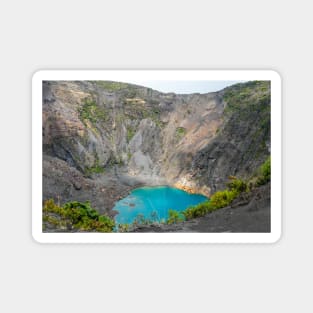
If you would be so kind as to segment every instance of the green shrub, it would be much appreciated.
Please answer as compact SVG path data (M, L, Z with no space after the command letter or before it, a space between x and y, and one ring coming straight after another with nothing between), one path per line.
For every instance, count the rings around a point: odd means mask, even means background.
M49 199L45 201L44 204L43 208L43 212L52 212L59 213L55 211L57 211L62 208L60 208L60 207L56 205L53 199Z
M185 210L182 212L187 220L191 220L190 219L203 216L210 212L211 212L215 209L210 201L206 201L197 205L189 207Z
M104 167L101 166L97 164L96 165L91 167L85 168L85 174L88 175L95 174L104 173L105 170Z
M270 180L271 176L271 160L269 156L267 159L261 167L261 172L264 178L268 180Z
M210 202L212 206L216 209L225 207L229 205L239 194L239 192L235 190L222 190L224 191L219 191L212 195L211 199L210 197Z
M96 153L96 158L93 166L89 167L86 167L84 171L84 173L88 176L90 176L92 174L96 174L103 173L105 171L104 167L100 165L99 159Z
M55 204L53 199L45 201L43 208L43 221L52 224L57 227L69 225L71 229L85 231L112 232L115 226L114 220L105 215L100 215L96 210L91 207L89 202L83 203L75 201L66 203L62 207ZM57 215L52 217L50 214Z
M206 215L206 214L218 209L228 206L231 202L243 192L249 191L248 183L244 181L233 176L229 176L230 181L227 185L227 189L220 191L218 191L212 195L210 199L197 205L189 207L182 212L186 220L188 220Z
M176 128L176 132L175 134L176 138L180 140L181 139L185 136L186 132L186 129L183 127L178 127Z
M235 177L232 177L230 181L227 185L227 187L231 190L233 190L239 193L243 192L247 192L249 188L248 187L248 183L242 180Z
M130 142L131 140L135 134L136 133L135 130L134 130L131 128L127 128L127 142Z
M248 191L248 185L245 181L238 179L235 177L230 177L231 181L227 185L229 189L218 191L212 195L210 199L197 205L189 207L182 212L186 219L187 220L203 216L217 209L225 207L229 205L240 193Z
M268 157L265 162L261 165L259 172L260 172L260 175L257 180L256 183L258 186L265 184L271 180L271 161L270 157Z
M167 224L171 224L180 222L184 220L184 215L181 213L175 210L171 210L171 208L168 212L169 217L168 218L166 222Z
M83 105L79 110L79 116L81 120L86 125L85 121L88 120L93 124L99 121L101 122L105 122L107 118L107 113L106 115L105 109L97 105L97 104L94 100L87 98L84 101Z

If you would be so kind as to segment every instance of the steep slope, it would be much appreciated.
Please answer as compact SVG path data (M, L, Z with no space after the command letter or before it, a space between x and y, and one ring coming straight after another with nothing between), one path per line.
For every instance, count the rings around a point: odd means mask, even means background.
M255 171L264 161L270 153L270 114L271 107L270 86L270 82L250 82L229 87L222 91L221 95L226 104L224 112L224 122L217 135L206 147L196 153L193 163L192 172L194 177L198 178L200 184L206 184L211 187L211 192L224 188L229 175L245 178L251 177Z
M252 82L232 86L216 93L184 95L166 94L147 88L123 83L104 81L51 81L43 83L43 199L53 198L60 203L72 200L84 201L90 200L93 207L102 213L114 214L111 209L115 201L124 195L135 186L169 184L188 190L208 195L224 186L229 175L249 176L265 159L269 153L270 133L269 127L270 111L270 87L268 82Z
M270 183L256 188L250 192L242 194L229 206L209 213L205 216L186 221L168 225L164 224L139 225L132 230L132 232L180 232L184 233L191 232L201 232L205 233L214 232L238 232L242 233L251 232L271 232L270 189Z

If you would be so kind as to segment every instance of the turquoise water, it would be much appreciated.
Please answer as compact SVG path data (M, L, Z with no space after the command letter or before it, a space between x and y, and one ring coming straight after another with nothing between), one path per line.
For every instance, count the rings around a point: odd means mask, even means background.
M205 196L197 194L191 194L179 189L166 186L159 186L157 187L146 187L135 189L126 197L117 202L116 203L113 209L119 212L115 219L116 223L121 224L128 224L133 222L137 218L143 217L146 219L150 219L154 221L160 221L168 219L168 210L170 209L179 211L183 211L188 207L208 200Z

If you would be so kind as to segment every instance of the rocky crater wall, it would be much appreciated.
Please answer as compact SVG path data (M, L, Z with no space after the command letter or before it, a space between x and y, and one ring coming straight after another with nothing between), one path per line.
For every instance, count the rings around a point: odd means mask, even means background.
M61 203L72 200L86 201L90 200L93 206L101 212L115 214L111 210L115 201L136 186L169 184L193 192L198 192L208 196L213 192L224 187L229 175L244 177L251 175L265 159L270 149L270 86L268 82L252 82L231 86L219 92L204 94L178 95L173 93L161 93L145 87L115 82L101 81L48 81L43 83L43 199L53 198Z

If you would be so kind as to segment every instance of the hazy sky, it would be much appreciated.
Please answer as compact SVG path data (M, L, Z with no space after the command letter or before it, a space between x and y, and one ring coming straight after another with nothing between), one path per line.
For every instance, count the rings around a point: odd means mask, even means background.
M150 80L144 81L135 80L133 81L128 81L126 82L148 87L163 92L172 92L180 94L199 93L206 93L211 92L218 91L226 87L244 81L202 81L204 80L198 81L165 81L167 80L151 81Z

